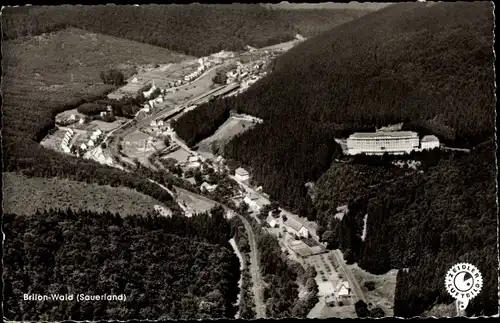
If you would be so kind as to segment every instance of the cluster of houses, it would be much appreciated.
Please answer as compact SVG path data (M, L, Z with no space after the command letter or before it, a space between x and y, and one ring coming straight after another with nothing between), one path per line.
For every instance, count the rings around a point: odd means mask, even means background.
M63 138L61 145L62 150L66 153L70 153L71 149L70 143L71 139L74 134L74 132L72 129L68 129Z
M252 64L243 64L239 61L237 61L237 65L235 70L232 70L226 73L227 78L226 83L229 84L234 82L238 80L238 81L242 80L248 76L251 76L251 78L245 81L245 84L252 84L260 78L255 74L260 71L264 64L263 62L259 62Z
M198 60L199 64L200 64L197 69L193 72L189 74L184 77L184 81L189 82L190 82L200 76L203 72L204 71L212 65L212 64L208 59L207 57L203 57Z
M275 217L271 211L266 219L267 224L272 228L277 228L282 227L285 232L289 233L292 237L299 238L309 238L309 232L307 228L298 221L292 218L288 217L284 221L281 216Z
M101 130L100 129L96 129L91 135L87 143L83 143L80 145L80 149L84 151L88 149L90 149L94 147L99 139L102 135L103 134Z

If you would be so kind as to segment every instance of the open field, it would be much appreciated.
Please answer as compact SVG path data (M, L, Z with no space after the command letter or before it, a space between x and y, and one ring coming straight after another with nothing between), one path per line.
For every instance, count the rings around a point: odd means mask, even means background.
M78 89L83 91L96 84L104 86L100 79L99 72L111 68L121 68L125 76L130 76L138 65L154 63L167 63L178 62L190 58L189 56L178 54L166 49L128 40L121 39L109 36L90 33L79 29L70 28L61 31L32 37L24 37L4 43L4 52L15 54L15 59L7 60L7 63L22 62L23 66L17 66L28 72L25 76L32 80L31 85L35 87L37 91L49 92L55 95ZM50 71L50 76L45 74Z
M180 188L176 187L175 188L177 195L177 201L185 206L186 206L187 210L186 214L191 214L207 212L216 205L214 202L201 196Z
M68 208L101 212L107 211L124 215L144 214L147 212L153 212L155 204L164 207L162 203L150 197L128 188L105 186L74 181L44 178L37 177L29 178L13 173L3 173L3 190L4 194L3 199L3 207L5 213L24 214L26 215L35 213L39 209L61 208L62 209Z
M127 84L108 95L109 98L118 99L127 94L136 95L143 86L154 83L158 88L166 88L166 84L170 82L174 82L182 78L186 75L194 71L198 66L198 61L195 59L190 59L186 56L186 60L175 64L162 64L157 67L147 68L139 68L138 73L131 76L127 79Z
M187 161L189 156L190 156L190 153L181 147L179 147L179 148L172 152L168 154L161 158L167 159L165 158L172 158L176 159L179 163L185 162Z
M137 66L153 63L174 63L190 58L162 48L104 35L90 33L79 29L69 28L55 32L32 37L28 36L2 42L3 92L3 112L5 129L9 132L25 133L30 139L39 140L45 131L53 125L55 114L71 109L84 99L96 98L105 94L114 88L109 85L103 84L100 78L100 72L113 68L120 68L126 77L134 73Z
M392 270L382 275L373 275L360 268L357 264L348 265L346 266L352 271L354 276L359 283L368 303L372 303L372 307L380 306L388 317L393 315L394 298L396 283L397 270ZM372 280L375 284L375 288L373 291L369 291L364 285L364 283Z
M436 317L440 318L445 317L454 317L457 315L455 302L450 303L452 304L438 304L433 306L430 310L423 313L421 317Z
M201 141L198 146L200 151L205 151L212 152L211 148L214 143L220 147L223 147L230 139L238 134L243 132L251 128L254 124L252 121L243 119L230 117L223 125L219 127L215 133L211 136Z

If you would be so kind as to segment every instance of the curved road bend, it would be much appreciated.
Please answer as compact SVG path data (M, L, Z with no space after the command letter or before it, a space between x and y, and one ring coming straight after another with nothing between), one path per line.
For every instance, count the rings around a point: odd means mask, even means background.
M244 217L237 213L235 213L242 221L247 232L250 249L250 262L249 267L252 278L253 291L256 315L256 318L266 318L266 311L265 304L263 300L263 281L260 272L258 252L257 245L254 233L252 228L250 224ZM175 197L174 193L166 187L158 182L151 179L147 179L151 182L156 184L160 187L168 192L171 196ZM217 205L221 205L227 210L231 209L225 205L204 196L199 196L204 199L209 200ZM180 204L182 203L177 202L182 209L186 209ZM194 193L190 192L193 194L198 195ZM178 188L174 186L174 188Z

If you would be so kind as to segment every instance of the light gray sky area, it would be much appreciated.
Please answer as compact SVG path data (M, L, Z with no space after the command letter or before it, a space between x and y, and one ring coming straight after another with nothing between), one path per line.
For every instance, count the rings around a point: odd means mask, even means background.
M393 3L376 3L364 2L362 3L354 1L347 3L336 3L332 2L316 3L290 3L286 1L276 4L267 4L265 3L261 5L269 8L290 9L360 9L377 10L392 4Z

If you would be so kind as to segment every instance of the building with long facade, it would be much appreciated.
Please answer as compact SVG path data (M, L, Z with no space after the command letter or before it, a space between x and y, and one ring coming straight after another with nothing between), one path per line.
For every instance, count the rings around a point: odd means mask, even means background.
M364 153L368 155L381 155L385 153L394 154L400 154L409 153L413 151L419 151L425 149L431 149L439 147L439 141L437 137L433 136L425 136L420 143L418 134L416 132L408 131L378 131L380 132L368 133L353 133L347 140L347 154L354 155Z

